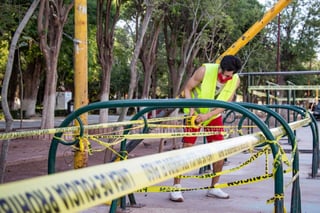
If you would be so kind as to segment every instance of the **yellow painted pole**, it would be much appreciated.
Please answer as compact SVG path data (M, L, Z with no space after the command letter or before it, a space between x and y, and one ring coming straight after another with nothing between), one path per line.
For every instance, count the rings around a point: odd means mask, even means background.
M74 58L74 83L75 87L74 96L74 108L77 109L83 106L88 104L88 69L87 50L88 52L87 43L87 0L75 0L74 4L75 12L75 35ZM75 150L74 159L74 169L82 168L87 166L88 156L87 147L88 145L86 141L81 140L77 150ZM87 125L87 114L81 116L82 123Z
M216 63L220 63L221 59L226 55L234 55L244 46L258 34L273 18L277 16L277 14L281 12L286 6L292 2L292 0L279 0L271 9L267 11L262 19L258 21L251 27L234 43L216 60Z

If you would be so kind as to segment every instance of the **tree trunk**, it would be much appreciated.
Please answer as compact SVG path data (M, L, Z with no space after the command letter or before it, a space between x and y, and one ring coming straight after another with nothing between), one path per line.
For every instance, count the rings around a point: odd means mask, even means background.
M199 50L199 46L194 44L198 42L197 38L192 42L190 42L193 36L191 33L188 38L183 38L186 40L180 48L180 52L181 58L178 57L177 44L177 39L181 37L177 35L171 35L167 34L172 30L167 30L165 26L165 39L167 54L167 61L169 69L169 78L171 87L170 88L169 97L174 98L178 96L182 87L182 81L185 74L191 72L192 65L193 60L197 54ZM193 35L197 32L193 31Z
M43 105L42 119L41 124L41 128L54 128L54 114L56 102L56 98L57 72L57 63L62 41L63 28L67 20L68 15L74 4L72 1L70 4L63 4L64 1L60 0L55 0L51 1L41 1L40 6L38 18L38 31L40 39L40 47L45 59L46 65L46 72L45 87Z
M130 72L131 76L130 81L128 95L128 99L132 99L133 97L134 92L137 85L137 67L136 67L138 60L143 41L147 28L151 18L153 7L150 1L149 0L145 0L146 7L146 11L144 15L145 15L142 23L141 30L140 32L137 32L139 36L138 35L138 40L137 40L134 52L130 65ZM118 120L123 120L126 114L127 114L128 108L123 108Z
M151 84L151 77L154 65L148 64L144 64L144 80L143 89L141 97L143 99L148 99L149 95L150 88Z
M6 122L6 132L8 132L12 131L12 127L13 121L12 116L9 109L7 98L8 86L12 71L12 67L14 58L14 55L17 43L22 32L38 5L40 1L41 0L35 0L31 5L25 15L23 19L19 25L13 37L10 47L8 60L4 77L3 82L1 93L1 98L2 96L1 103ZM6 168L7 154L9 148L9 144L10 140L6 140L2 142L1 156L0 161L0 183L3 183L4 179L5 170Z
M46 78L46 82L44 90L43 110L42 113L41 127L42 129L46 129L53 128L54 126L54 115L56 103L56 95L57 75L56 65L55 63L50 66L47 66Z
M38 56L40 57L35 58L33 62L34 63L29 64L29 65L24 75L24 93L22 103L22 109L25 113L25 118L29 118L32 116L36 115L36 106L37 98L40 82L40 78L42 65L41 60L42 62L42 57Z
M11 110L15 110L15 99L20 96L19 95L18 90L19 92L19 80L18 80L20 75L19 74L19 67L18 65L19 61L18 57L19 57L18 51L16 49L12 68L12 71L9 83L8 92L8 101L7 99L10 111Z
M149 95L151 84L151 78L152 74L155 70L158 43L159 33L160 35L161 24L163 20L163 16L162 16L157 20L155 21L149 33L145 38L143 44L143 48L141 49L140 58L142 62L144 70L145 75L144 76L144 81L142 95L142 99L145 99L149 97Z
M101 64L103 68L103 76L101 86L101 94L100 101L107 101L109 100L110 90L111 73L112 65L112 60L108 60L104 65ZM99 121L100 123L104 123L108 122L108 109L102 109L100 110ZM112 58L112 56L108 57L111 58Z
M203 45L203 39L209 36L210 23L212 24L220 16L218 12L209 16L206 14L212 10L201 7L203 0L197 0L195 4L191 5L186 5L185 7L177 8L181 10L180 13L175 10L168 9L164 21L164 37L167 54L167 60L169 71L171 89L169 96L172 97L177 97L179 94L181 89L183 77L191 71L193 60ZM180 14L191 14L187 17L190 22L183 21ZM220 11L218 10L224 6L219 1L215 6L215 11Z
M115 27L120 15L121 1L115 1L116 10L114 14L112 11L115 8L112 8L112 2L114 2L110 0L105 1L106 9L104 10L104 1L97 1L97 33L96 38L98 45L98 58L102 68L102 78L100 96L100 101L109 101L111 75L113 60L114 35ZM108 120L108 109L100 109L99 122L101 123L106 123Z
M156 91L157 93L157 71L156 67L153 73L152 72L151 81L152 79L151 86L151 96L153 99L157 98Z

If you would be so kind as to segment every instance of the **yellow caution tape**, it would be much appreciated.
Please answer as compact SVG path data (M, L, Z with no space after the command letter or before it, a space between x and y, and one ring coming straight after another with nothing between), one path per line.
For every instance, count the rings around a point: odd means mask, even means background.
M33 130L25 131L14 132L0 133L0 140L6 140L19 138L33 136L45 135L70 132L79 131L80 126L73 126L69 127L63 127L48 129ZM153 124L156 123L168 121L173 121L187 119L191 119L191 126L198 127L195 123L195 116L178 116L176 117L172 117L156 118L148 119L147 122L148 126L154 128L158 127L163 128L180 128L187 127L184 125L180 125L160 124ZM108 123L88 125L83 126L84 130L110 128L126 126L133 125L141 125L134 128L142 128L146 125L144 120L134 120L132 121L128 121ZM237 128L234 126L225 126L225 128ZM135 129L131 127L130 129ZM112 132L108 133L111 134Z
M136 192L143 193L149 193L147 192L153 193L158 192L162 192L187 191L205 190L213 188L225 188L229 187L238 186L255 183L263 181L275 176L274 175L273 173L269 173L263 175L234 181L223 183L219 183L214 186L215 187L209 186L204 187L186 188L177 188L173 186L161 186L157 185L153 186L145 187L136 191ZM211 177L210 174L207 174L202 177L206 178ZM289 170L288 170L287 170L283 172L288 174ZM271 202L271 198L269 202Z
M171 186L156 186L158 185L153 186L145 187L136 191L137 192L146 193L151 192L149 193L156 192L165 192L184 191L188 191L205 190L213 188L225 188L230 187L243 185L250 184L266 180L267 179L273 177L273 174L271 173L269 174L265 174L261 176L258 176L250 178L235 181L224 183L220 183L215 185L214 187L210 186L206 187L186 188L178 188Z
M111 139L115 138L130 139L130 140L137 139L148 139L167 138L172 138L191 137L204 136L215 135L224 133L225 132L217 131L207 131L205 132L182 132L154 133L133 134L121 135L106 135L96 136L88 135L82 137L92 138L96 137L95 138L99 137L104 138L111 138Z
M282 194L276 194L274 197L268 200L267 199L267 204L271 204L275 202L275 200L283 200L284 199L284 195ZM283 207L284 213L288 212L287 211L285 207Z
M224 170L220 172L214 173L210 173L199 175L179 175L178 178L196 178L201 179L212 178L218 176L224 175L241 169L253 162L257 159L262 155L269 151L269 147L264 147L264 148L253 155L247 160L239 165L239 166L233 168L227 169L229 170Z
M252 148L266 141L263 133L259 132L254 134L242 136L221 141L186 148L122 161L54 174L0 185L0 208L5 209L6 212L76 212L105 203L136 191L142 189L147 186L155 185L184 173L190 172L196 169ZM259 177L244 180L231 184L225 183L227 187L261 180L267 177L270 174ZM305 125L304 121L295 123L295 125ZM278 130L270 129L277 137ZM224 187L224 184L220 184L214 187Z
M284 195L282 194L276 194L274 197L267 200L267 204L275 203L274 202L275 200L279 200L284 199Z
M27 131L13 132L1 133L0 136L0 140L6 140L24 137L42 135L52 134L59 133L74 131L75 131L79 130L79 126L74 126L70 127L64 127L47 129L33 130ZM83 128L87 130L88 129L93 129L108 128L119 127L129 125L140 124L144 124L144 120L135 120L131 121L127 121L119 122L107 123L91 125L84 125ZM180 116L178 117L174 117L156 118L148 119L149 124L150 123L154 123L162 121L167 121L180 119L184 119L184 116Z
M261 143L256 136L241 136L243 137L239 142L239 138L233 138L226 140L162 153L149 156L141 157L113 163L90 167L66 172L10 183L0 185L0 205L8 211L19 212L32 212L36 211L41 212L49 211L56 212L75 212L92 207L134 192L149 185L154 185L183 173L192 171L195 169L243 151L255 146Z
M32 136L43 135L50 134L54 134L60 132L76 131L80 128L76 126L73 127L56 128L48 129L34 130L17 132L13 132L1 133L0 136L0 140L5 140L18 138Z

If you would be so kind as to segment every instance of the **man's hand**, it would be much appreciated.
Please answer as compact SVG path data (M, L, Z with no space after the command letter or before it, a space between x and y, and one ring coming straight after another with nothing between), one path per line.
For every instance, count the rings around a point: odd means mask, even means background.
M195 113L195 112L194 108L190 108L189 111L189 116L193 116Z
M207 114L198 114L196 119L195 122L197 124L199 124L209 119L210 117L209 118Z

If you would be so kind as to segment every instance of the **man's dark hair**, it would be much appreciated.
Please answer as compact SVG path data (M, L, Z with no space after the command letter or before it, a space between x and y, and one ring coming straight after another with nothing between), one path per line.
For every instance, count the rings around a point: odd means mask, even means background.
M240 59L232 55L225 55L221 61L220 66L223 72L224 71L234 71L234 73L236 73L241 69L242 65Z

